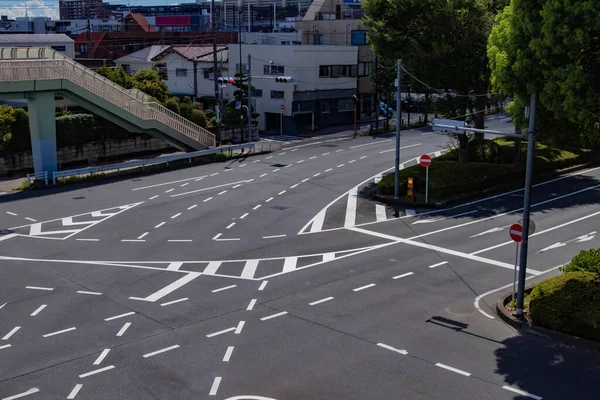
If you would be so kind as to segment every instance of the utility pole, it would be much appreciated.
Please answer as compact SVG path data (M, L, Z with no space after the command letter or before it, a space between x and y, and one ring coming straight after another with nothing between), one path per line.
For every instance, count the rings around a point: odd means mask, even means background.
M252 142L252 125L251 116L252 112L251 101L252 96L251 75L251 55L249 52L248 57L247 73L248 75L248 111L247 109L248 117L248 143ZM241 63L241 58L240 60L240 65Z
M398 58L397 65L397 91L396 124L396 138L395 171L395 182L394 199L398 201L399 195L399 175L400 153L400 142L401 120L401 88L402 66L402 60Z
M87 30L86 28L87 34L87 48L88 58L91 58L92 54L92 44L91 31L90 12L88 4L84 4L84 6L87 12L86 11L87 17Z
M531 95L529 111L528 146L527 152L525 185L524 198L522 230L522 236L519 271L518 291L516 309L516 316L520 317L523 313L524 301L524 296L527 262L528 242L530 219L530 209L533 161L535 144L535 133L537 93Z
M213 66L214 74L213 72L214 84L215 106L217 108L216 117L216 130L215 132L220 144L220 123L221 111L219 106L220 104L219 88L218 81L217 49L217 32L215 20L214 16L215 14L215 0L211 0L211 14L210 18L211 26L213 34Z
M239 55L239 69L240 77L239 75L240 87L240 102L242 98L241 93L241 89L243 73L242 52L242 43L241 36L242 32L241 21L243 16L243 12L240 8L239 15L239 22L238 33Z
M375 57L375 61L374 70L376 79L375 80L375 109L376 117L375 126L377 132L379 128L379 81L380 77L378 75L378 56Z

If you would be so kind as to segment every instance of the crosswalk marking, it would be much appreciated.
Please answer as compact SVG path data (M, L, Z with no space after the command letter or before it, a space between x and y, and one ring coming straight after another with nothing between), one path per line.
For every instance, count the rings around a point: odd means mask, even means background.
M258 266L259 260L247 260L245 264L244 268L241 274L242 279L243 278L250 278L250 279L254 278L255 273Z
M298 259L297 257L287 257L284 262L283 271L284 272L288 272L293 271L296 267Z
M376 209L376 218L377 222L385 221L387 218L386 214L386 210L385 206L378 204L375 205Z

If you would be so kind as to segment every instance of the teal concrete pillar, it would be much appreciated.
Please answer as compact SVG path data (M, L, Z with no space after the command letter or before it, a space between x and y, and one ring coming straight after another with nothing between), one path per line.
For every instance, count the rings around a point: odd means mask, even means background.
M30 126L30 132L32 147L32 153L35 173L46 171L50 174L57 170L56 120L55 117L55 97L53 92L35 92L27 96L28 100L28 111Z

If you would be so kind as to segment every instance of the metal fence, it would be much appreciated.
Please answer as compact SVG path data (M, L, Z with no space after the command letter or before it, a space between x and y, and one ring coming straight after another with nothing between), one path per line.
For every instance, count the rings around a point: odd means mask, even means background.
M38 180L43 180L46 186L48 183L48 172L46 171L42 171L44 172L40 172L31 174L27 174L27 182L29 187L34 181Z

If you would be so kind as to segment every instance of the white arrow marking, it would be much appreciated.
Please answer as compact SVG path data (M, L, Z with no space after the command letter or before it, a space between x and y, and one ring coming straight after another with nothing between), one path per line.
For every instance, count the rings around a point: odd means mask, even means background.
M562 242L558 242L551 245L539 251L539 253L547 251L553 249L562 247L566 245L566 243Z
M539 253L549 250L565 246L565 245L573 243L580 243L590 241L594 239L597 233L598 232L594 231L587 234L578 237L567 241L565 242L558 242L554 244L539 251Z
M507 227L497 227L480 233L475 235L470 236L470 238L472 238L484 235L491 233L497 232L501 231Z
M579 237L575 239L575 242L578 243L585 242L593 240L597 233L596 230L585 235Z
M419 220L411 224L417 224L432 223L442 221L450 218L454 218L462 216L467 215L473 214L478 212L478 210L473 210L471 211L451 216L441 218L437 219L431 219Z

